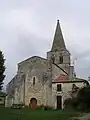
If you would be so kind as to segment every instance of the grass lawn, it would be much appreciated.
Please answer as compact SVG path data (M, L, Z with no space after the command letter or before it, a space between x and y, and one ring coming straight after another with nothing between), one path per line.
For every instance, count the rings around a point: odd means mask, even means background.
M49 111L39 110L32 111L29 109L18 109L4 108L0 108L0 120L67 120L71 117L75 117L79 115L81 113L76 112L72 110L47 110Z

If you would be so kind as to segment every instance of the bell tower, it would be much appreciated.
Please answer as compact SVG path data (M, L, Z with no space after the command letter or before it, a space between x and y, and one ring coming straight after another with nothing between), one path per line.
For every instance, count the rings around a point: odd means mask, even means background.
M62 33L59 21L58 19L57 22L55 33L53 42L52 46L51 51L47 52L47 59L53 62L57 65L61 67L63 69L68 73L69 73L70 61L70 54L66 47L64 39Z

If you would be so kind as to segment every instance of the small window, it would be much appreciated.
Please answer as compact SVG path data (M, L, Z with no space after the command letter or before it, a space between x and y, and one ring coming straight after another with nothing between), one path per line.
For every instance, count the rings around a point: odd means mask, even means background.
M57 84L57 91L61 91L61 84Z
M59 64L62 64L63 62L63 56L59 56Z
M33 87L35 84L35 77L33 77Z

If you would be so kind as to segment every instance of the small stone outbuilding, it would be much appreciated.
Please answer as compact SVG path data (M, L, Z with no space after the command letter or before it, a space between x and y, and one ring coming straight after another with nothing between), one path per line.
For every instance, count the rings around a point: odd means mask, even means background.
M5 106L6 93L2 92L0 92L0 106Z

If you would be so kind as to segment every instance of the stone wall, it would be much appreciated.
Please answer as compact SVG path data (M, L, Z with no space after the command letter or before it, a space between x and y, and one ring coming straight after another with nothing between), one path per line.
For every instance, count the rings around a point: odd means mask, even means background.
M51 95L52 91L51 84L52 84L51 77L50 65L48 61L45 59L38 57L34 56L36 57L33 57L22 62L18 64L18 71L17 73L19 77L20 85L20 86L15 88L15 96L14 103L20 103L22 102L26 104L27 105L29 105L30 99L34 97L37 99L37 104L39 105L43 104L45 105L49 105L50 107L51 103ZM20 76L21 76L21 74L23 75L24 73L25 77L25 84L24 82ZM33 79L35 76L35 84L33 87ZM24 93L25 91L25 95Z
M47 52L47 59L50 60L51 60L52 55L54 55L55 59L55 63L58 64L59 64L59 56L63 56L63 63L66 64L70 64L70 54L68 50L63 50L65 51L61 51L51 52L53 51Z
M52 79L54 82L56 78L61 74L65 74L66 75L62 70L53 64L52 65Z
M21 63L18 64L18 72L22 73L20 72L22 72L27 74L28 70L30 72L31 69L32 71L34 64L35 66L36 62L46 62L46 59L36 56L34 56L26 60L21 62Z
M6 96L5 105L5 107L11 107L13 103L13 99L14 100L12 96L11 98L8 94L8 96Z
M50 84L51 84L50 80L51 80L49 75L50 71L49 73L48 70L49 66L48 61L36 61L36 63L32 70L29 72L28 72L25 84L25 86L26 84L25 89L26 87L25 92L26 90L25 95L25 104L28 105L29 105L30 99L34 97L37 99L37 104L40 105L44 104L44 105L48 104L46 105L50 105L51 91L50 91L51 89ZM33 79L35 76L35 84L33 87Z
M81 88L85 86L84 82L80 82L78 83L77 81L76 83L53 83L52 86L52 104L54 108L57 108L57 98L58 94L60 96L62 96L62 108L64 108L64 104L63 106L65 99L66 101L66 99L71 97L72 85L74 84L78 87ZM62 91L58 92L57 91L57 84L61 84L62 88Z

